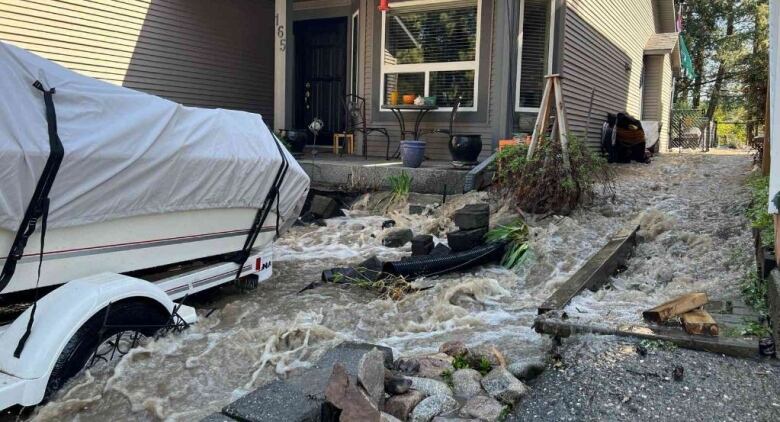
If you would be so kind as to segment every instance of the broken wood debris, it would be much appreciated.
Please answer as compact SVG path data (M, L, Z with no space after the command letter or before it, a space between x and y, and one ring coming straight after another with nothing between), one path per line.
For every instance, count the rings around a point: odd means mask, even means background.
M711 315L705 309L695 309L681 315L681 322L685 331L689 334L698 335L707 334L713 336L717 336L719 333L719 329L718 325Z
M695 292L684 295L669 301L643 312L643 318L649 322L662 323L673 317L692 311L706 304L709 300L705 292Z

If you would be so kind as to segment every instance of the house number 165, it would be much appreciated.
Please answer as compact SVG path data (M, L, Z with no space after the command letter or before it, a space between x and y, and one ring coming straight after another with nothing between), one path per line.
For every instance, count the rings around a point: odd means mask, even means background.
M285 26L279 23L279 15L278 12L275 16L276 24L276 35L279 40L279 50L284 52L286 48Z

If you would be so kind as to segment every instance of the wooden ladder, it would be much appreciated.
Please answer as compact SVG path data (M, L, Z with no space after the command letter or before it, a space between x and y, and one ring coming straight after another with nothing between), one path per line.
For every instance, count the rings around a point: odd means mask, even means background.
M565 170L569 172L571 168L568 149L568 129L564 104L563 97L561 78L559 74L552 74L547 76L539 113L535 124L531 142L526 158L530 160L537 149L540 139L546 131L550 117L550 113L553 106L555 107L556 122L551 129L549 139L554 142L557 137L561 144L562 157Z

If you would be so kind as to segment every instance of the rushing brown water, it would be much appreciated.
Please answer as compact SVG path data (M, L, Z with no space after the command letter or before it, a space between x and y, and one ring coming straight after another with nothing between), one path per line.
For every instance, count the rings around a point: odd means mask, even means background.
M497 345L510 361L518 357L543 354L549 347L548 340L531 329L537 306L627 221L648 208L646 243L639 246L637 257L631 260L627 271L614 278L611 289L581 295L570 307L570 311L603 319L634 320L645 306L699 284L716 295L729 292L739 268L724 270L721 264L736 250L744 253L751 243L742 213L748 198L741 180L749 168L748 156L664 156L651 165L635 164L618 167L618 186L616 198L598 197L592 207L567 217L550 217L532 227L532 259L519 275L497 266L478 267L466 273L446 275L433 280L433 288L410 295L398 302L380 299L373 292L355 287L328 285L298 293L305 285L318 280L323 269L355 263L373 255L388 261L409 253L409 248L389 249L381 246L383 217L371 216L354 209L349 216L327 220L327 227L295 227L276 243L273 278L246 294L225 287L198 302L200 322L188 330L136 348L115 365L90 369L76 378L49 403L32 414L34 420L158 420L195 421L259 386L309 364L326 350L345 340L366 341L391 346L399 356L434 350L445 340L460 339L471 345L489 343ZM416 233L427 232L443 237L450 224L447 214L465 203L487 200L485 193L454 198L428 218L391 212L399 227L411 227Z

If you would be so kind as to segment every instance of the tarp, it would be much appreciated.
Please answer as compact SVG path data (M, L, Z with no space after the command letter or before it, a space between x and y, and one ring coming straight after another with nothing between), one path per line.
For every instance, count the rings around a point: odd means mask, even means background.
M154 96L86 77L17 47L0 41L0 227L15 232L20 224L49 154L49 141L43 96L32 84L39 80L45 88L55 88L54 101L57 115L58 133L66 152L50 194L49 227L54 228L88 224L126 217L189 210L223 208L261 208L282 161L277 142L258 114L220 109L191 108ZM282 147L290 166L281 189L279 208L283 220L289 220L310 185L308 177L288 152Z

